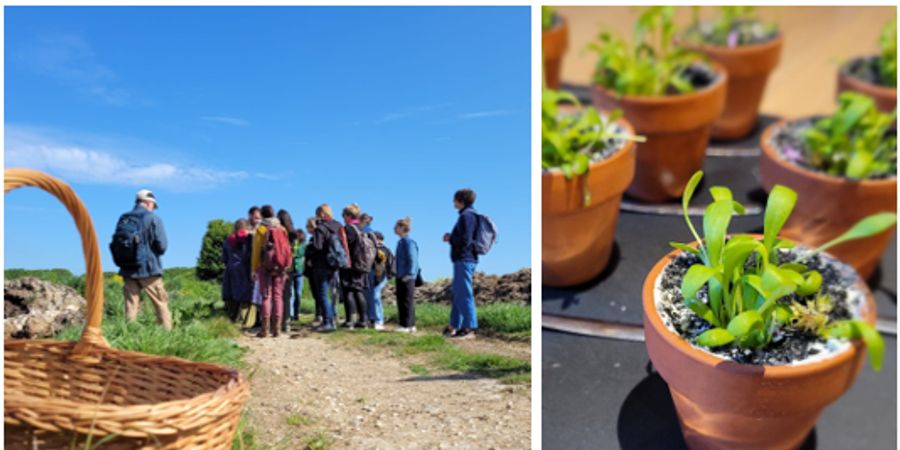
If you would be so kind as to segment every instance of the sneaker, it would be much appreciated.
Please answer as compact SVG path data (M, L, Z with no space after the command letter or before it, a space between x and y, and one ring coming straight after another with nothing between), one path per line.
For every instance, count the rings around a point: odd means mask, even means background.
M449 326L447 326L443 331L443 336L446 337L453 337L457 334L457 330L456 330Z
M410 331L408 332L413 333L417 332L417 330L415 326L410 327Z
M383 331L384 329L384 325L379 323L377 323L373 325L374 330L379 331Z
M360 329L366 329L367 327L365 323L363 322L356 322L353 326L353 328Z
M400 333L410 333L410 328L404 327L399 327L394 330L394 331Z
M286 333L290 333L291 332L291 328L290 324L285 324L282 329L282 332Z
M336 331L336 328L334 324L325 324L319 328L319 331L327 333Z
M475 339L476 336L474 330L468 329L463 329L459 331L458 331L454 337L454 338L459 339Z
M353 330L354 329L354 325L353 323L348 321L349 322L345 322L342 324L342 328L345 328L349 330Z

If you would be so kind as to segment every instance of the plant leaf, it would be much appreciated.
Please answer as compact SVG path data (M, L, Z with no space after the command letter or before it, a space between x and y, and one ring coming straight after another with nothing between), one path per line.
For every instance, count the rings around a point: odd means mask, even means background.
M720 262L727 232L728 227L733 213L733 206L731 200L720 200L714 202L707 207L704 216L704 235L706 247L710 265L716 265Z
M797 193L791 189L781 185L775 185L768 197L765 210L764 227L764 245L770 254L774 245L778 238L778 234L790 215L797 200Z
M815 252L821 252L841 243L852 240L864 238L879 234L892 226L896 223L896 214L889 212L883 212L868 216L862 219L841 235L816 249Z
M685 274L682 280L681 289L682 296L686 299L695 299L697 293L708 280L716 275L717 272L712 268L701 264L696 264L691 266Z
M681 243L675 242L668 243L674 248L683 251L697 255L701 253L696 247Z
M801 296L808 296L813 294L817 292L821 286L822 282L822 277L820 273L816 271L810 271L807 275L803 282L797 286L797 294Z
M720 328L713 328L706 331L697 337L696 342L699 345L711 348L717 347L728 344L734 341L734 337L727 330Z
M833 337L849 339L857 339L861 338L865 344L869 353L870 364L873 370L877 372L881 370L884 354L884 341L882 337L875 328L863 321L859 320L844 320L832 323L825 334Z
M763 328L764 324L764 321L761 315L756 310L750 309L736 316L728 323L727 330L730 334L737 338L740 338L748 335L752 332L756 332Z

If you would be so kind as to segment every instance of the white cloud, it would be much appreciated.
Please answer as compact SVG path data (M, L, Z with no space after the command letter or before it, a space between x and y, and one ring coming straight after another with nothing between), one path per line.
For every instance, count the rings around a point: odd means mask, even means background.
M243 119L234 117L224 116L204 116L200 119L207 121L216 122L235 126L244 127L249 125L249 122Z
M509 115L517 112L513 110L487 110L485 111L480 111L465 113L458 115L457 117L464 120L484 118L502 116Z
M116 86L116 75L111 69L100 63L92 48L85 38L81 34L42 33L33 40L22 44L14 54L14 61L33 73L53 79L62 84L73 87L79 92L111 105L124 105L129 101L131 96L126 90Z
M84 138L50 130L7 124L5 142L5 167L26 167L49 172L71 182L128 186L145 186L179 191L207 189L229 182L245 179L250 176L247 172L221 170L208 167L184 165L172 162L164 162L127 158L121 155L128 154L144 156L157 153L146 148L133 148L129 151L113 152L89 143L84 143ZM116 139L104 139L108 144Z

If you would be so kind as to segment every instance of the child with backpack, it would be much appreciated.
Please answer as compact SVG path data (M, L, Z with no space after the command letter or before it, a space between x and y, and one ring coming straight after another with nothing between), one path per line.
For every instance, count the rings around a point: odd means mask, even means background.
M476 197L475 192L470 189L460 189L454 195L453 205L459 212L459 217L451 233L445 234L443 240L451 245L451 258L454 268L450 322L444 331L445 336L464 339L474 339L477 326L477 314L472 281L479 256L487 253L496 239L496 230L491 219L477 212L473 207Z
M420 276L420 269L418 259L418 247L416 242L409 237L411 229L411 219L407 217L397 221L394 230L399 238L396 251L396 290L399 327L394 331L406 333L416 332L415 307L414 299L416 283Z
M369 288L367 292L368 317L370 326L379 331L384 329L383 322L384 322L382 300L381 298L383 289L387 283L389 278L394 276L394 256L384 244L383 239L383 233L375 231L374 235L376 239L376 256L372 271L369 274Z
M263 338L268 337L271 325L272 337L279 337L283 318L283 290L285 283L286 271L291 263L291 249L286 231L275 216L274 210L271 205L266 205L261 208L262 221L256 230L253 240L251 260L251 268L254 280L258 281L262 305L262 324L261 329L257 337Z
M366 301L364 293L368 287L368 275L372 268L375 260L376 248L374 236L363 231L359 218L361 213L358 205L352 203L343 209L342 215L345 223L344 229L346 234L350 260L350 267L344 268L340 272L342 292L344 301L346 320L343 326L349 329L360 328L365 328L367 321L366 317L367 313ZM353 322L353 315L356 315L358 320Z

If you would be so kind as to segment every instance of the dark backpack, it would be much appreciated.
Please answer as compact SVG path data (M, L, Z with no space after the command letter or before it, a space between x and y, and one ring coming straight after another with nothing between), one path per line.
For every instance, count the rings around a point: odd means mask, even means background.
M338 233L330 232L327 238L325 259L328 266L334 269L344 269L350 267L346 238L344 234L343 228L341 228Z
M385 278L394 277L396 271L394 258L392 254L386 247L382 246L377 248L376 256L373 269L376 284L380 284Z
M263 249L262 262L262 266L268 273L283 273L290 266L292 258L292 249L286 233L281 227L268 227L266 235L266 242Z
M495 243L497 239L497 231L494 222L487 216L479 213L475 213L476 217L476 224L473 231L472 247L474 252L479 255L486 255Z
M149 243L145 241L144 235L145 225L145 214L130 212L119 217L110 245L110 249L115 264L119 267L125 269L138 269L148 261Z
M367 233L363 232L355 225L350 225L354 230L357 236L354 246L351 250L350 254L351 258L351 266L355 271L367 273L372 270L375 261L377 249L374 233Z

